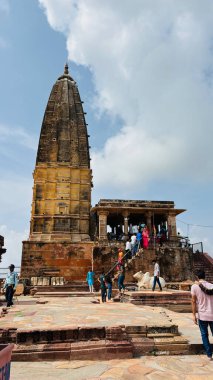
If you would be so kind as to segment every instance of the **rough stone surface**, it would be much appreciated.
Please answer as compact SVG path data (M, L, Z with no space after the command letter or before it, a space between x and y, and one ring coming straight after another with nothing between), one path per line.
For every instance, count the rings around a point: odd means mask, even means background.
M200 355L196 356L175 356L165 357L148 357L144 356L136 359L115 360L89 361L61 361L47 362L43 361L38 363L34 362L12 362L11 371L11 380L19 380L28 379L29 372L34 379L45 380L95 380L99 380L103 379L108 380L155 380L160 379L165 380L169 379L192 380L212 380L213 376L213 367L212 363L208 362L204 356Z

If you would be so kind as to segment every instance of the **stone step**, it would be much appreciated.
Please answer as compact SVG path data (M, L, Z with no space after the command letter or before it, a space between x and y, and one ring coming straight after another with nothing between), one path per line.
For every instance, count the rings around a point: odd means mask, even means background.
M12 361L23 361L60 360L100 360L123 359L133 358L133 347L129 341L111 341L101 340L99 341L93 341L68 343L64 343L46 344L47 345L39 344L33 347L33 346L28 347L21 345L15 345L12 355Z
M152 325L137 326L133 325L124 326L98 327L86 327L60 328L41 330L19 330L14 329L2 330L0 336L1 344L8 342L12 342L15 344L12 356L12 360L19 361L60 360L107 360L112 359L131 358L142 354L151 355L159 355L184 354L190 351L190 347L188 341L178 334L178 326L169 324L160 326Z
M47 292L49 291L39 291L35 293L35 296L44 297L87 297L96 296L100 296L100 294L96 292L90 293L89 291L85 292L81 291L64 291L63 290L56 292L57 291L53 291Z
M175 311L175 310L183 312L191 312L191 293L188 291L181 291L165 292L167 291L159 292L141 292L138 291L134 292L124 292L121 297L120 302L131 303L135 305L148 306L156 306L165 307Z
M35 293L40 292L49 292L47 293L54 292L73 292L77 291L84 292L88 292L88 285L86 284L72 283L74 284L62 285L39 285L33 286L33 292ZM29 292L32 288L32 287L29 287Z

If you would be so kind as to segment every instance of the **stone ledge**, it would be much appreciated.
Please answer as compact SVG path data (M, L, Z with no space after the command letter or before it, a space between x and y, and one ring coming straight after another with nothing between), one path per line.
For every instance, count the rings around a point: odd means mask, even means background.
M36 344L68 343L79 342L97 341L105 339L110 341L129 340L136 337L153 337L157 338L178 336L179 334L177 325L165 324L160 326L145 325L143 326L120 326L98 327L76 327L66 327L47 329L23 330L11 329L4 329L0 330L0 343L5 343L12 342L14 343L28 346Z

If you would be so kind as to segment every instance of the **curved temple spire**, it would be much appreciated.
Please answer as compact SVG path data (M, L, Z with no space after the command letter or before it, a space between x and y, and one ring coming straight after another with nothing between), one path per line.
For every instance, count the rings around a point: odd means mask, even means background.
M80 241L89 240L91 199L91 185L92 173L90 167L90 163L89 146L86 121L81 99L76 83L69 75L68 64L66 63L64 69L64 74L54 83L46 108L42 124L34 173L34 183L33 202L31 218L31 232L30 239L56 241L66 240L69 241Z

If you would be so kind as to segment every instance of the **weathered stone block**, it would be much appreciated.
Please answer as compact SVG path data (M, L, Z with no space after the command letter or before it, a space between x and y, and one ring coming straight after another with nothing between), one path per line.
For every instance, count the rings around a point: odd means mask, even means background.
M88 340L100 340L104 339L106 335L105 328L103 327L83 327L81 328L80 326L78 333L79 333L78 337L79 341Z

